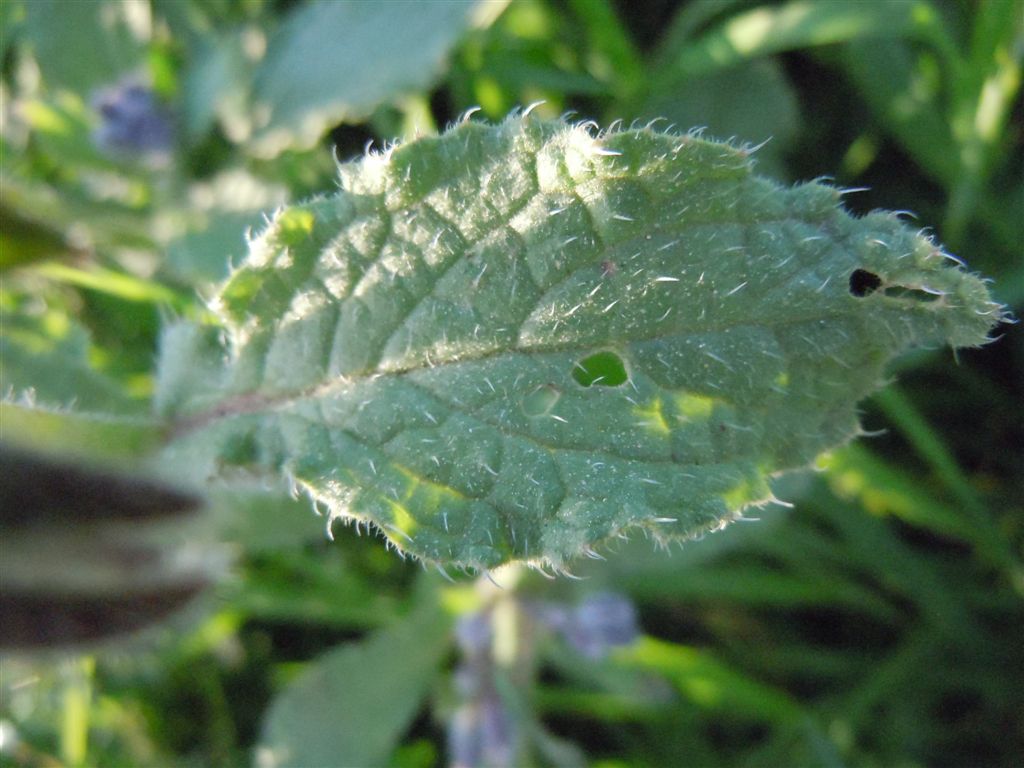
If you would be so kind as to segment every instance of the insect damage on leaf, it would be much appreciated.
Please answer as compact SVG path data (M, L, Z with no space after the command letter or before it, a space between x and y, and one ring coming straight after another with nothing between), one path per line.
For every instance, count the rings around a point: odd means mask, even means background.
M541 121L523 114L495 126L465 122L439 137L424 138L340 166L340 192L278 211L213 301L227 338L225 351L187 325L171 328L165 340L157 402L177 427L167 455L207 455L213 475L237 467L286 477L336 519L376 525L398 549L435 563L487 569L515 559L557 568L603 541L641 528L660 542L691 538L735 520L746 507L770 501L769 476L794 468L858 434L856 403L881 385L886 362L913 345L980 345L1002 313L981 282L936 244L886 212L854 219L839 207L840 190L815 182L786 188L756 175L744 148L643 127L597 133L592 125ZM208 371L201 383L182 373Z

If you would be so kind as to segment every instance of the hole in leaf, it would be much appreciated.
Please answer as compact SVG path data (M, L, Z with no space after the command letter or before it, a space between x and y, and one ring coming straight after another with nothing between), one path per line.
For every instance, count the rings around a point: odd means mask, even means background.
M927 303L937 300L941 294L923 289L896 285L886 287L883 292L885 296L897 298L905 298Z
M593 354L577 362L573 367L572 374L576 382L585 387L589 387L594 385L616 387L625 383L629 378L623 360L613 352L605 351Z
M851 274L849 280L849 289L851 294L858 297L864 297L876 291L882 285L882 279L877 275L864 269L856 269Z

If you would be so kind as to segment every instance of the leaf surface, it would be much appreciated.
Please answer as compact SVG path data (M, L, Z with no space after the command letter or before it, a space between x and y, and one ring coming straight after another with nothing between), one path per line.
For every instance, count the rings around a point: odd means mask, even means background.
M253 88L257 111L266 113L265 122L254 135L253 146L262 155L272 156L288 146L311 147L333 123L365 117L384 101L429 86L441 68L444 57L478 16L499 11L503 5L443 0L424 3L402 0L380 3L334 0L312 3L293 12L277 34L269 41L267 54L256 73Z
M259 762L260 766L384 765L436 676L449 646L450 621L434 599L426 600L409 616L363 641L338 647L317 659L275 699L264 722ZM324 716L325 712L332 713L328 721Z
M886 362L910 346L926 344L980 345L1001 313L981 281L890 213L854 219L839 207L840 191L817 182L786 188L753 174L747 150L694 137L638 128L596 135L588 126L514 117L497 126L465 123L440 137L421 139L340 167L340 193L279 210L213 302L227 332L226 351L209 334L187 325L173 328L165 340L156 402L177 429L169 453L205 461L213 474L233 465L286 476L336 518L374 523L399 548L429 561L486 568L517 559L559 566L599 542L640 527L661 541L699 536L736 518L745 507L770 500L769 476L805 464L858 432L856 401L880 386Z
M11 294L3 297L7 306L0 308L0 391L5 402L26 398L54 409L71 409L87 413L113 413L128 414L146 410L147 406L141 399L132 399L119 383L95 368L89 360L91 340L85 328L58 309L33 307L29 298Z

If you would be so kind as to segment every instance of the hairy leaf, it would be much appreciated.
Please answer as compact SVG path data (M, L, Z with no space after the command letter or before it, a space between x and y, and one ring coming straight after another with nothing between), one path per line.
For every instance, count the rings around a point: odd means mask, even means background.
M205 459L212 474L237 465L287 476L336 518L374 523L400 548L430 561L483 568L520 559L557 566L604 540L641 527L661 541L694 537L734 520L745 507L770 500L769 476L801 465L858 433L856 402L881 384L885 362L909 346L928 344L979 345L1001 313L982 284L932 242L883 212L855 220L839 207L840 191L818 182L786 188L753 174L748 151L725 144L643 128L596 134L587 127L521 117L493 126L465 123L440 137L422 139L340 167L340 193L280 210L214 299L226 330L227 350L201 329L178 325L165 338L157 402L177 426L167 458Z

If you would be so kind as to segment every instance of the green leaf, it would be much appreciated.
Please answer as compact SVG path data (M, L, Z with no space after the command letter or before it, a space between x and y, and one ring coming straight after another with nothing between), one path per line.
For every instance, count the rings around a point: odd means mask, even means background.
M864 100L875 113L878 119L913 157L923 172L944 185L950 185L960 171L960 157L949 126L939 108L942 86L933 62L915 52L912 43L894 40L852 41L841 49L840 55L843 66Z
M420 705L448 649L449 621L434 599L419 600L414 614L361 642L341 646L318 659L276 698L264 722L262 744L257 750L259 766L384 765Z
M200 38L196 44L194 53L184 73L185 86L182 91L181 107L183 132L192 141L198 140L218 119L228 136L234 138L244 136L248 128L246 109L249 85L250 67L245 55L242 32Z
M213 301L229 337L225 352L210 333L182 325L169 333L161 357L157 399L160 412L177 425L169 453L201 463L214 475L234 465L288 477L336 518L373 523L398 547L428 561L485 568L520 559L558 567L597 543L639 528L661 541L696 537L736 519L744 508L771 500L767 477L805 464L858 433L856 402L881 385L887 360L917 344L977 345L1002 313L979 278L965 272L937 245L884 212L855 220L838 207L841 191L817 182L786 188L753 174L747 150L690 136L635 129L596 135L587 127L522 117L494 126L464 123L443 136L419 140L340 167L340 193L280 210Z
M640 55L622 24L610 0L571 0L570 5L573 12L585 28L591 50L590 67L601 72L604 79L611 80L618 98L626 98L643 85L646 75Z
M98 370L89 360L93 352L88 332L76 321L57 309L45 306L32 297L11 295L3 297L6 306L0 306L0 395L8 399L25 398L52 408L73 408L90 413L128 413L144 411L148 405L144 400L132 398L123 385Z
M206 539L227 542L244 550L249 555L272 551L298 549L315 542L322 542L324 538L324 522L313 514L308 500L292 498L284 493L276 493L264 486L249 487L236 481L227 487L216 487L209 490L207 500L208 510L202 521L203 535Z
M163 437L163 431L159 425L147 420L101 414L84 414L44 407L38 407L33 404L0 401L0 421L3 425L3 439L23 448L50 453L69 454L80 456L93 462L136 460L155 450Z
M784 691L758 681L720 661L708 652L651 638L643 638L630 648L615 650L612 657L625 667L659 673L667 677L682 695L698 708L719 712L725 716L750 718L771 723L791 725L803 721L805 715L799 704Z
M18 252L8 253L7 248L20 249L27 245L35 251L31 260L48 255L52 258L62 258L71 255L81 255L82 241L96 248L113 248L126 247L147 250L155 248L151 222L138 210L111 199L99 200L84 186L74 183L56 187L12 173L2 173L0 177L0 197L3 201L3 216L4 231L0 243L4 251L0 261L0 268L7 268L31 259ZM63 238L65 246L51 250L38 240L39 228L50 229L50 246L55 245L53 236ZM27 234L36 241L32 244L20 242ZM35 232L25 230L26 222Z
M781 66L773 59L763 58L696 76L673 80L661 79L636 109L641 118L662 118L683 128L701 126L714 136L739 136L756 143L768 142L757 154L759 170L777 175L785 174L784 154L796 137L800 128L799 107L795 92L787 80Z
M860 446L852 445L830 455L823 461L832 491L842 498L857 498L863 507L874 514L890 514L912 525L916 525L962 541L980 543L986 531L980 530L969 516L963 515L957 507L951 506L935 498L920 481L892 467Z
M259 567L250 566L244 577L223 590L223 600L250 620L354 629L372 629L394 620L400 608L399 600L382 585L380 579L364 574L351 558L311 556L307 549L285 549L279 545L272 551L268 546L260 559ZM252 528L266 522L268 541L271 533L283 527L279 513L277 522L261 518ZM242 537L247 554L253 551L249 541ZM316 526L318 532L322 538L322 526ZM337 554L337 549L328 551L332 556ZM211 498L212 505L219 501Z
M654 68L658 69L673 60L679 51L683 48L704 29L710 26L715 19L722 19L744 4L746 0L718 0L712 3L691 3L682 5L675 13L670 23L661 36L652 55Z
M65 88L84 95L94 88L131 72L142 63L143 41L139 41L139 26L149 20L139 15L149 11L111 0L79 0L69 3L58 0L33 0L25 4L25 33L31 44L44 81L50 88Z
M228 275L230 263L241 257L245 251L245 233L251 229L258 229L264 220L261 212L213 210L208 216L205 227L184 234L169 243L166 248L162 269L168 276L180 282L196 286L202 286L221 281Z
M908 37L928 42L949 59L955 56L955 49L931 3L918 1L894 3L883 0L865 0L857 4L808 2L795 0L778 6L760 7L732 16L692 43L661 58L660 76L676 80L682 75L694 75L729 66L748 59L794 49L860 39L876 39Z
M310 147L335 123L367 117L382 102L429 86L439 72L444 58L479 13L494 13L494 5L450 1L419 3L405 0L383 3L367 3L348 0L308 4L292 13L268 44L267 54L255 76L253 95L256 111L267 115L252 141L256 152L269 157L290 146Z
M0 271L2 271L41 259L53 257L62 257L71 253L72 249L63 233L46 222L42 221L11 205L4 199L0 204ZM6 194L6 184L2 190Z

